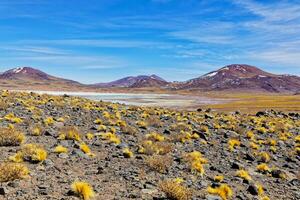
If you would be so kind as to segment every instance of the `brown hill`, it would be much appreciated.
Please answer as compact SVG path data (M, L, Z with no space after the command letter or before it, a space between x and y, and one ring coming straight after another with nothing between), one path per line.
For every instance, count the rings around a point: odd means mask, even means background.
M168 84L168 82L156 75L149 75L151 76L144 75L141 75L137 76L131 76L127 77L114 81L106 83L101 83L93 84L92 87L100 88L119 87L137 88L150 87L160 87L164 86Z
M0 87L2 88L13 89L13 88L18 89L66 89L72 87L79 87L83 86L83 85L75 81L70 80L53 76L34 68L30 67L16 67L18 68L11 69L0 74Z
M170 89L190 90L194 89L206 91L214 91L231 90L244 92L247 91L272 92L295 92L299 90L300 86L300 77L289 75L278 75L269 73L262 70L256 67L248 65L242 64L233 64L224 67L216 71L213 71L202 76L188 81L169 85Z

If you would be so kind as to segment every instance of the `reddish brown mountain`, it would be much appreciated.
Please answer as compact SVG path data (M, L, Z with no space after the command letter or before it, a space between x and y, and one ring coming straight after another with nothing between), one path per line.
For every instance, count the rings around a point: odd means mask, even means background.
M168 84L168 82L156 75L151 75L149 76L145 75L142 75L138 76L131 76L127 77L114 81L107 83L100 83L92 85L94 87L106 87L104 88L111 87L123 87L134 88L153 87L160 87L164 86Z
M206 91L219 91L223 90L248 91L275 92L295 92L299 90L300 86L300 77L289 75L278 75L269 73L262 70L256 67L248 65L242 64L233 64L224 67L216 71L213 71L202 76L182 83L172 84L169 85L169 88L176 89L187 89L189 90L194 89Z
M52 88L59 89L65 89L72 86L73 87L78 87L83 85L79 83L78 82L53 76L52 76L37 69L35 69L31 67L16 67L18 68L11 69L0 74L0 87L3 88L29 89L47 89L49 88L54 89Z

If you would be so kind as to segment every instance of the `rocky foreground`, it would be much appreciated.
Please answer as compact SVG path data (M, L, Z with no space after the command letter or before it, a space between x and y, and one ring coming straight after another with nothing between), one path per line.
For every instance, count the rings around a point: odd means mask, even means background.
M76 97L40 95L29 93L14 93L2 91L0 101L0 199L21 200L48 199L153 199L206 199L210 200L227 199L258 199L263 200L272 199L300 199L300 115L296 113L283 113L274 111L262 112L252 115L236 113L230 114L216 113L208 110L191 112L177 111L160 108L138 107L92 101Z

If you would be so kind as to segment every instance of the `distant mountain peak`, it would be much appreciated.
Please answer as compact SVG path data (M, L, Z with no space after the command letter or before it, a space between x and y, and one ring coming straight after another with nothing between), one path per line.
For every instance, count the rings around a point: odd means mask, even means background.
M97 87L146 87L163 86L169 83L160 77L154 74L151 75L146 75L130 76L110 82L106 83L101 83L95 84L92 86Z
M8 70L1 74L1 78L6 79L31 79L44 80L48 80L52 77L51 76L37 69L30 67L18 67Z
M262 76L260 77L267 76L276 76L276 75L266 72L254 66L243 64L233 64L220 68L219 70L210 72L200 77L200 78L209 79L219 78L217 79L224 78L230 79L237 78L250 78L256 76Z
M185 82L173 85L172 84L169 86L179 89L197 89L209 91L216 90L234 90L247 91L251 90L256 91L281 92L291 92L295 91L300 88L300 77L295 76L279 75L273 74L262 70L257 67L249 65L243 64L232 64L223 67L217 70L210 72L199 77L194 79L189 80Z
M36 69L32 67L25 66L23 67L18 67L11 69L8 70L0 74L0 79L8 81L17 81L20 83L32 84L33 83L46 85L50 83L60 83L70 85L70 84L79 85L79 83L74 81L56 77L48 74L38 69Z
M13 71L15 73L19 73L23 71L24 69L24 67L16 67L18 68L14 68Z

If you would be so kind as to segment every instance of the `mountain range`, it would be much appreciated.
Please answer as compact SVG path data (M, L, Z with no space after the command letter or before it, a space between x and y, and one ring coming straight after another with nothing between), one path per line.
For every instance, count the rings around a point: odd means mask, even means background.
M167 81L158 76L153 74L154 75L146 76L147 75L131 76L127 77L114 81L106 83L100 83L94 84L91 86L96 87L128 87L133 88L152 87L159 87L167 85L168 83Z
M183 82L169 82L156 75L149 75L131 76L107 83L99 83L87 85L71 80L56 77L31 67L20 67L8 70L0 74L0 88L5 89L19 89L68 90L106 90L118 88L118 89L153 88L168 90L201 91L234 91L243 92L252 91L259 92L292 93L296 93L300 91L300 77L292 75L278 75L263 71L257 67L244 64L232 64L190 80Z

